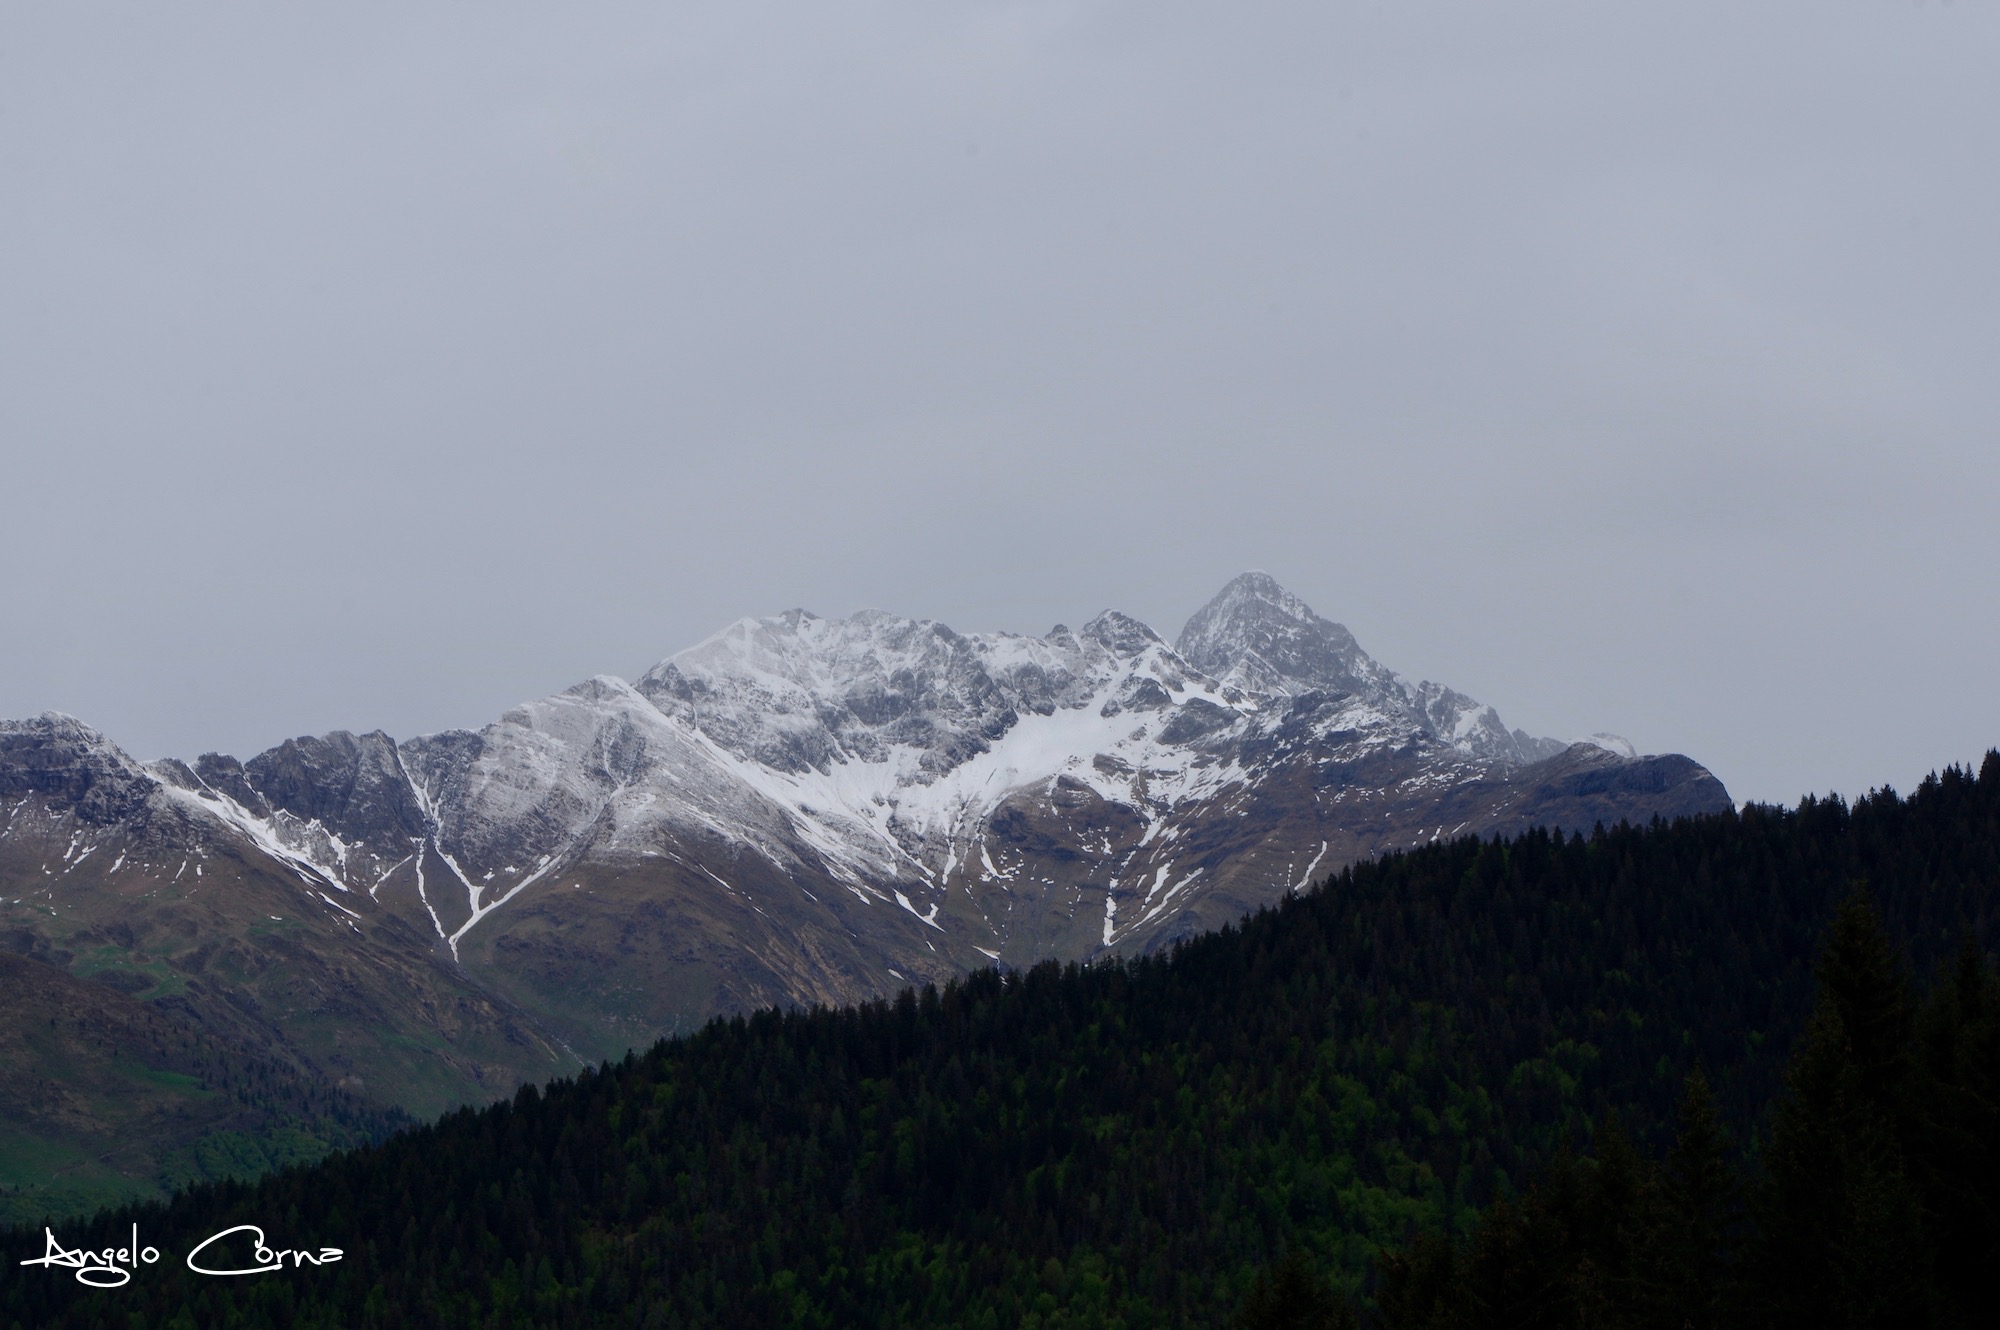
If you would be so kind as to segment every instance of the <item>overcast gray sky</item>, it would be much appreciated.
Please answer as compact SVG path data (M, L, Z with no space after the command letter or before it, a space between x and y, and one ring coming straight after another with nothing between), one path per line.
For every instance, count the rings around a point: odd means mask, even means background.
M598 671L630 676L742 614L880 607L973 629L1042 630L1117 606L1169 634L1233 573L1264 567L1392 666L1492 701L1510 723L1565 738L1604 728L1706 762L1741 799L1897 785L2000 743L2000 17L1991 3L1325 3L105 4L10 2L0 27L0 716L71 711L143 756L258 750L296 732L467 727Z

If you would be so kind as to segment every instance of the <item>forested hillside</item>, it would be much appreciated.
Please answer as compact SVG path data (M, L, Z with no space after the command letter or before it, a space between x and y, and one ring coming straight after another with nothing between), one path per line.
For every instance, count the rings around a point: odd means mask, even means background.
M1241 1308L1257 1274L1288 1250L1367 1297L1373 1259L1420 1231L1472 1233L1481 1207L1517 1192L1613 1110L1643 1151L1665 1148L1688 1072L1705 1067L1723 1126L1740 1142L1757 1140L1815 996L1814 962L1840 901L1863 891L1920 974L2000 938L2000 754L1976 775L1952 770L1906 798L1882 794L1570 836L1442 844L1344 871L1313 892L1158 958L975 977L858 1009L764 1014L710 1025L694 1036L256 1186L224 1185L57 1232L69 1246L112 1246L132 1228L168 1256L116 1290L92 1291L62 1272L13 1264L43 1251L40 1230L12 1233L0 1323L39 1325L1222 1326ZM192 1276L178 1259L208 1235L239 1222L263 1225L274 1247L343 1249L340 1263L229 1280Z
M1383 1260L1379 1300L1383 1330L1478 1330L1482 1327L1847 1327L1910 1330L2000 1325L2000 1048L2000 976L1970 941L1920 1001L1865 896L1843 904L1819 963L1820 996L1756 1160L1734 1165L1702 1073L1690 1075L1671 1149L1657 1162L1636 1151L1614 1117L1600 1122L1589 1159L1562 1153L1523 1197L1495 1202L1466 1241L1432 1230ZM1269 1277L1249 1326L1278 1325L1308 1308L1337 1323L1344 1310L1322 1274L1294 1258Z

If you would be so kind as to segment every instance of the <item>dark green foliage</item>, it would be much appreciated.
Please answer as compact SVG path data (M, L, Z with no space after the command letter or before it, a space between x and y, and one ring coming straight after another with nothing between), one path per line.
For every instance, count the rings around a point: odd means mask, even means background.
M972 977L848 1011L760 1012L320 1165L247 1185L220 1185L62 1234L88 1244L133 1222L171 1258L109 1294L37 1270L0 1284L0 1326L170 1324L341 1326L1222 1326L1232 1318L1323 1311L1322 1291L1365 1296L1374 1256L1432 1229L1388 1264L1376 1293L1384 1316L1401 1325L1458 1325L1454 1290L1476 1280L1491 1315L1598 1325L1620 1306L1659 1306L1717 1286L1737 1220L1723 1133L1750 1140L1812 1008L1817 943L1852 884L1865 880L1893 936L1927 967L1999 938L2000 755L1975 777L1954 770L1906 800L1887 794L1562 838L1537 831L1507 842L1461 841L1347 870L1313 893L1157 958ZM1955 1141L1991 1111L1990 1026L1896 1006L1894 973L1859 933L1825 972L1849 998L1867 1057L1812 1074L1854 1120L1833 1143L1795 1132L1801 1159L1844 1150L1868 1187L1863 1229L1909 1203L1991 1228L1992 1132L1963 1147L1975 1170L1932 1184L1902 1132ZM193 1242L231 1223L262 1223L276 1244L344 1247L339 1266L240 1280L198 1280L176 1264ZM1952 1115L1898 1097L1896 1065L1975 1068L1950 1083L1966 1102ZM2000 1004L1978 961L1951 960L1956 1009L1988 1013ZM1610 1118L1586 1160L1562 1148ZM1962 1266L1935 1255L1927 1277L1948 1285ZM1648 1162L1676 1135L1681 1143L1663 1167ZM1706 1066L1714 1094L1686 1075ZM1515 1199L1513 1179L1543 1181Z
M1822 997L1791 1067L1787 1093L1774 1120L1758 1202L1760 1232L1755 1269L1759 1300L1770 1323L1780 1325L1881 1326L1930 1324L1932 1316L1920 1306L1931 1281L1919 1198L1906 1155L1919 1107L1910 1044L1913 1022L1906 982L1896 970L1892 951L1864 902L1850 900L1836 918L1820 970Z
M1954 1305L1974 1306L1981 1297L1994 1300L1996 1252L2000 1252L2000 981L1968 940L1919 1018L1916 1052L1919 1082L1925 1088L1911 1156L1925 1201L1927 1230L1934 1244L1934 1269L1942 1292Z
M1657 1192L1648 1245L1651 1257L1636 1290L1644 1304L1680 1313L1681 1321L1666 1318L1671 1324L1715 1325L1724 1317L1727 1291L1734 1279L1730 1246L1740 1228L1742 1188L1729 1160L1728 1140L1720 1124L1705 1076L1698 1068L1690 1077L1676 1116L1676 1137L1657 1180Z
M1522 1199L1494 1205L1463 1244L1429 1233L1384 1260L1380 1304L1385 1330L1497 1326L1738 1326L1820 1328L1954 1327L2000 1325L2000 1247L1991 1218L2000 1193L1990 1167L1993 1143L2000 1138L2000 1105L1990 1094L2000 1070L2000 981L1974 951L1964 950L1926 1001L1919 1005L1871 906L1858 896L1839 908L1819 967L1820 999L1792 1062L1744 1217L1736 1212L1735 1185L1704 1082L1691 1076L1672 1150L1658 1168L1640 1158L1613 1128L1600 1133L1594 1161L1560 1158Z
M1642 1156L1613 1120L1597 1133L1594 1159L1563 1153L1524 1195L1492 1205L1464 1243L1438 1233L1423 1234L1381 1260L1380 1323L1394 1330L1494 1327L1676 1327L1718 1325L1729 1311L1735 1276L1729 1245L1737 1226L1734 1181L1703 1076L1689 1077L1678 1114L1681 1132L1664 1165Z
M1352 1305L1335 1291L1329 1280L1295 1249L1273 1266L1259 1273L1239 1311L1230 1322L1231 1330L1350 1330L1358 1324Z

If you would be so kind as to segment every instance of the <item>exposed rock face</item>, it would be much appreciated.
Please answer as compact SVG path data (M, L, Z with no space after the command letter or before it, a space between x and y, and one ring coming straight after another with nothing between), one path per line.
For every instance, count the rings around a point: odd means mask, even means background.
M343 829L357 842L402 843L425 832L425 817L400 761L395 740L378 730L358 738L342 730L320 738L305 737L289 740L238 768L242 788L301 819ZM234 760L206 755L196 769L206 777L205 765L221 771Z
M244 764L224 757L56 778L38 752L59 738L0 740L0 787L55 802L97 796L104 810L157 785L204 809L238 854L323 880L333 909L357 899L431 943L444 965L544 1023L585 1056L603 1056L718 1013L763 1004L849 1001L985 965L1147 950L1225 922L1351 860L1440 837L1717 811L1730 805L1722 785L1688 758L1624 756L1608 735L1574 747L1507 728L1494 710L1437 683L1405 681L1265 574L1234 579L1170 645L1144 624L1116 612L1041 636L971 633L873 611L836 621L800 611L736 623L628 683L604 676L512 710L484 729L397 742L380 733L293 740Z
M85 724L71 717L51 712L26 721L0 721L0 799L39 795L73 810L78 818L92 825L110 825L142 815L154 783L138 765Z

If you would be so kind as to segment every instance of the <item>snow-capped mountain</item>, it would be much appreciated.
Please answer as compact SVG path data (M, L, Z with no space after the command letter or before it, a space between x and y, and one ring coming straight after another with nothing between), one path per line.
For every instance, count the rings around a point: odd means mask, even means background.
M366 907L429 939L440 963L537 1020L585 1056L605 1055L716 1013L769 1003L845 1002L986 965L1142 951L1223 923L1358 858L1435 839L1553 822L1568 827L1728 808L1722 785L1686 757L1634 757L1609 735L1572 746L1506 728L1494 710L1437 683L1408 681L1369 657L1351 635L1257 572L1234 579L1171 643L1116 611L1039 636L976 634L874 611L828 620L800 610L738 622L628 682L603 675L510 711L483 729L397 741L381 733L295 739L254 758L119 766L125 783L207 819L213 839L310 882L323 913ZM0 794L80 811L91 795L45 762L41 774L0 775ZM90 825L118 825L115 800Z

